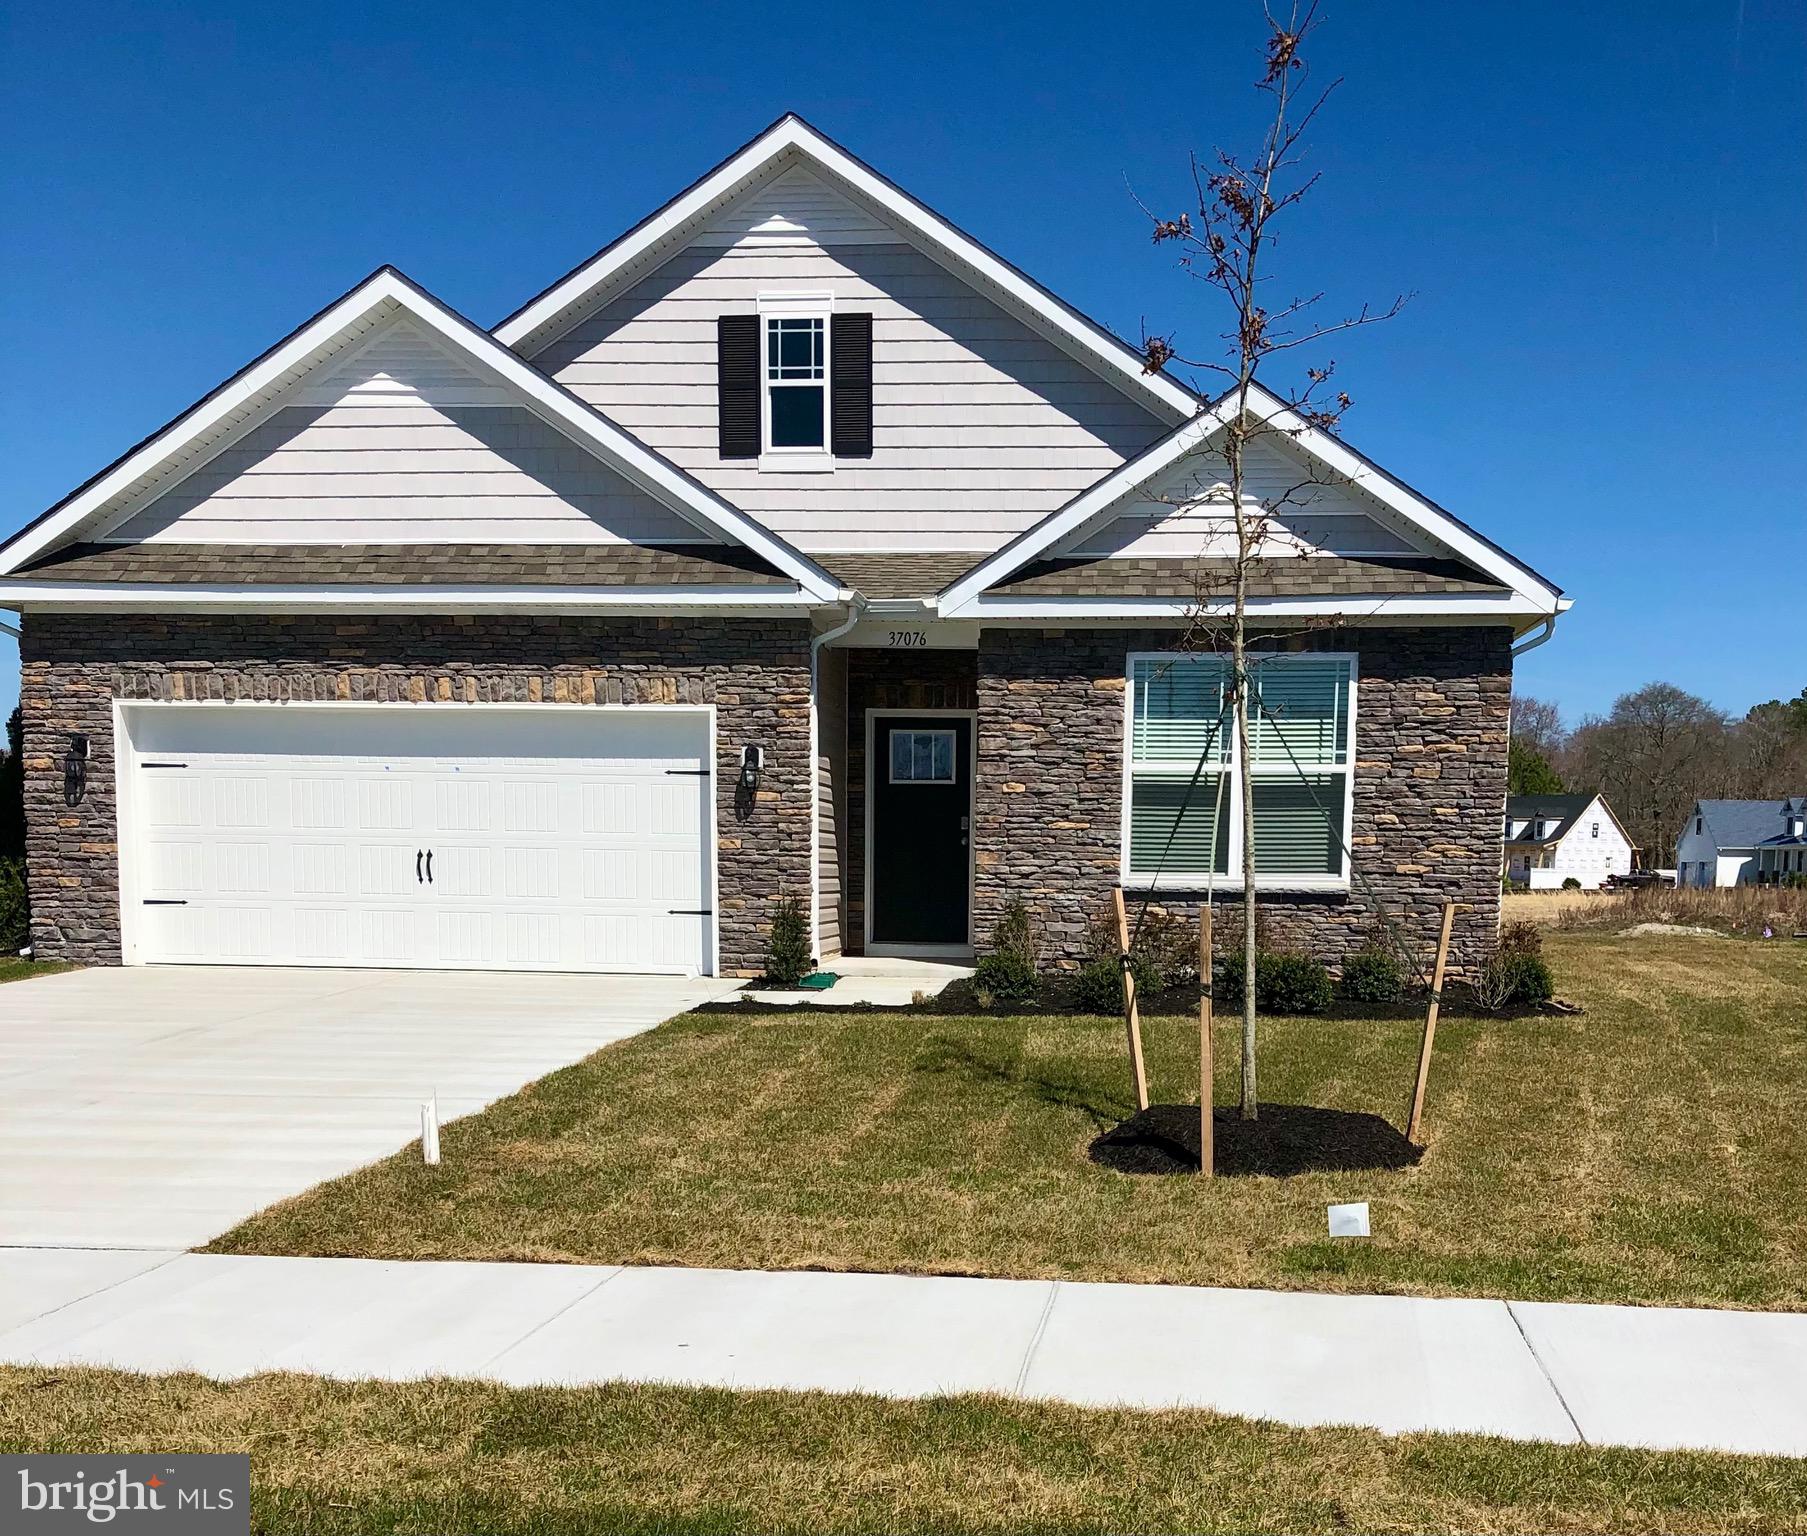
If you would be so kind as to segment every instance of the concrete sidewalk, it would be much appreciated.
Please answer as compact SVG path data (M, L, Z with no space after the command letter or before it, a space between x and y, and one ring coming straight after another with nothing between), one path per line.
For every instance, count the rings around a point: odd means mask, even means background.
M1807 1455L1807 1315L887 1275L443 1262L434 1263L40 1249L0 1249L0 1362L236 1375L288 1369L346 1378L472 1377L516 1385L625 1381L865 1392L898 1397L973 1392L1145 1408L1191 1406L1296 1424L1483 1433L1533 1440Z

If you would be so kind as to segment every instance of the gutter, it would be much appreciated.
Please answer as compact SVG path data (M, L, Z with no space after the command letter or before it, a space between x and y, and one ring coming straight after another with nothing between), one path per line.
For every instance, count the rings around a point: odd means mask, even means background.
M1545 618L1540 627L1542 633L1536 633L1535 637L1521 642L1512 648L1510 654L1514 659L1546 643L1554 634L1558 615L1553 613Z
M811 951L814 959L820 963L820 878L819 855L820 779L819 708L818 704L820 652L828 643L848 633L866 613L866 601L856 589L843 589L835 596L847 605L847 617L843 622L813 637L810 646L809 675L810 704L809 715L809 755L807 769L809 776L811 813L809 846Z

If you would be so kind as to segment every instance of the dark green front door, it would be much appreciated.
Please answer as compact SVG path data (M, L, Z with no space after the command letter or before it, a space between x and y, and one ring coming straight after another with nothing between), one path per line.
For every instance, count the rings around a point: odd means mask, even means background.
M914 945L963 949L969 943L972 719L966 715L877 716L874 721L871 769L871 900L870 941L875 945Z

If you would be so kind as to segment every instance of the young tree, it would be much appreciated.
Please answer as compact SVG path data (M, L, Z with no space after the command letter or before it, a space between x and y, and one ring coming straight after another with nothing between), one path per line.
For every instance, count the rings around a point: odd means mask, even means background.
M1222 468L1222 499L1229 509L1232 555L1221 581L1208 578L1201 554L1198 601L1181 648L1207 646L1229 656L1236 771L1245 787L1251 782L1250 713L1252 699L1248 607L1252 575L1285 539L1276 537L1275 514L1291 495L1251 503L1245 495L1250 445L1265 433L1287 430L1253 407L1257 380L1307 426L1332 430L1352 403L1345 392L1328 393L1335 362L1305 367L1295 387L1272 385L1263 367L1276 355L1320 342L1332 335L1392 317L1406 302L1403 295L1381 313L1364 308L1341 320L1319 323L1310 316L1324 294L1299 295L1270 308L1271 257L1277 224L1309 193L1318 176L1302 170L1301 140L1339 82L1315 89L1301 49L1320 22L1317 0L1296 0L1282 17L1269 10L1263 73L1255 85L1262 102L1262 126L1253 152L1241 155L1219 147L1208 164L1192 160L1195 209L1164 220L1151 214L1154 242L1178 246L1182 269L1214 289L1230 324L1221 353L1208 357L1180 356L1169 335L1145 338L1144 348L1150 372L1176 361L1228 380L1218 407L1226 419L1210 451ZM1243 793L1240 816L1244 975L1252 980L1258 972L1253 795ZM1256 1118L1256 988L1243 987L1240 1106L1244 1119Z

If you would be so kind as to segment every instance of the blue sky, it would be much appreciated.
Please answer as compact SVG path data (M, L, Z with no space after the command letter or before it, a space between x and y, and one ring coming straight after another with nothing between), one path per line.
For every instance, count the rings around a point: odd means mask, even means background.
M386 5L96 7L15 0L2 21L5 336L0 375L0 533L19 526L382 261L392 262L480 323L492 323L789 108L796 110L1080 307L1124 334L1177 330L1183 344L1216 330L1206 294L1150 245L1130 188L1155 207L1184 206L1188 151L1247 140L1260 29L1254 0L1156 6L708 7ZM1346 77L1311 144L1323 180L1280 247L1283 279L1338 308L1415 291L1403 317L1327 348L1357 404L1343 430L1361 449L1562 584L1577 602L1554 641L1523 660L1518 687L1557 700L1571 720L1658 676L1733 709L1807 685L1799 599L1805 504L1797 465L1807 438L1807 15L1794 0L1686 0L1495 7L1330 0L1313 52L1320 78ZM16 696L16 651L0 636L0 710Z

